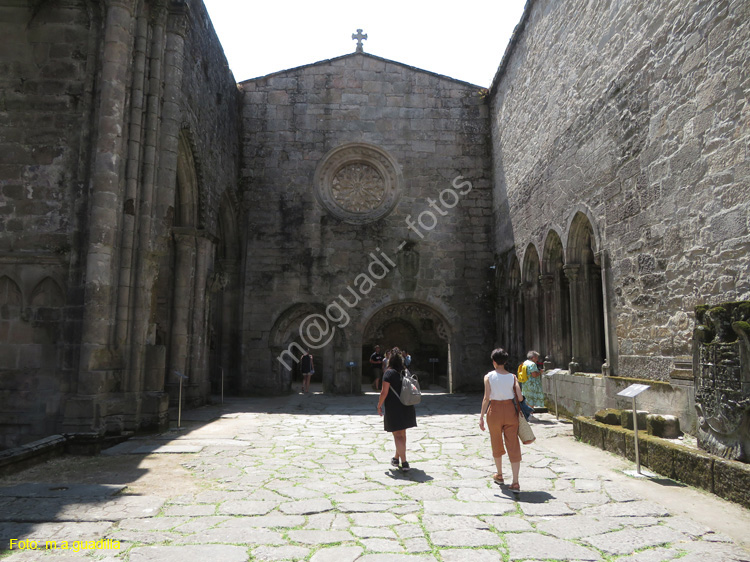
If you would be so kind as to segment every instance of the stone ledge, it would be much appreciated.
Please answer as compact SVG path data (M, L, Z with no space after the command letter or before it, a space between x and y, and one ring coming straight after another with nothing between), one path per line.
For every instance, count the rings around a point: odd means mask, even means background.
M639 454L641 465L664 476L707 491L750 509L750 465L718 457L701 450L698 450L647 434L643 431L639 431ZM578 440L635 461L635 444L632 430L604 424L583 416L573 417L574 436Z
M7 476L48 460L66 454L89 456L97 454L102 450L126 440L134 434L131 432L126 432L116 436L104 436L93 433L76 433L52 435L20 446L0 451L0 477Z
M6 476L24 469L30 466L63 454L65 450L68 437L61 435L54 435L0 452L0 476Z

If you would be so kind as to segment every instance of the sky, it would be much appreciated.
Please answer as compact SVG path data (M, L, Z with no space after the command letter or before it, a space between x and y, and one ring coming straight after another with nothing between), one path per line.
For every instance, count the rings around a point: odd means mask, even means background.
M525 0L481 0L467 4L416 0L383 0L378 2L331 0L310 1L292 0L203 0L206 6L237 82L355 52L356 42L350 37L360 29L369 37L363 42L364 52L485 87L489 86L501 61L511 35L523 12Z

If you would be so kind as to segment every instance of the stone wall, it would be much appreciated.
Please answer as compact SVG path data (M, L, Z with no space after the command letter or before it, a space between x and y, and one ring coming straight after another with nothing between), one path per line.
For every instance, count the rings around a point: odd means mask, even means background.
M645 383L642 379L618 377L608 377L585 374L573 374L563 371L551 377L543 377L542 383L545 396L545 403L551 413L555 411L556 403L561 417L572 418L579 416L593 417L597 411L609 408L625 409L632 408L632 399L616 395L633 383ZM662 415L675 415L679 420L681 430L694 434L698 426L692 384L688 381L674 380L669 383L665 382L649 381L650 388L638 395L636 406L639 411Z
M490 270L492 263L490 161L487 106L478 87L366 54L354 54L243 82L243 182L247 255L243 329L244 391L280 392L289 389L289 372L277 360L278 353L299 338L294 332L307 315L321 313L342 294L352 301L349 286L363 297L351 308L341 305L348 320L335 307L329 309L331 344L312 351L326 372L325 388L339 392L360 391L360 374L369 383L369 367L362 371L363 349L377 342L365 333L369 322L393 304L393 317L422 316L425 329L440 325L449 339L454 387L479 386L493 339ZM367 212L337 216L332 198L315 190L316 172L324 176L329 168L320 165L331 152L342 147L357 152L373 166L392 166L388 181L394 183L394 207L371 211L383 215L373 221ZM359 291L358 274L367 272L376 257L389 271L369 291ZM346 361L356 361L355 381L350 380Z
M142 3L97 3L67 0L60 2L0 2L0 30L7 39L0 48L0 193L0 448L18 445L57 432L120 433L166 423L165 379L169 345L155 345L154 308L164 306L157 279L175 276L170 264L175 210L191 207L196 219L178 234L191 237L200 257L192 289L192 337L186 354L200 373L195 401L208 400L208 286L218 245L238 247L237 231L221 230L221 223L235 222L239 157L239 94L202 2Z
M499 253L514 253L520 263L533 247L544 270L546 249L554 237L562 241L566 266L571 257L568 247L576 214L588 218L602 270L608 361L613 372L627 376L665 381L689 368L694 305L744 299L750 295L750 239L748 233L750 186L750 106L746 97L750 82L746 61L750 55L750 5L743 1L598 2L589 4L536 0L530 2L513 46L505 58L491 90L496 212L511 216L512 220L496 224L495 240Z
M78 293L81 231L84 220L91 131L88 126L93 100L92 90L100 38L101 14L86 1L70 1L50 3L0 1L0 33L3 38L0 54L0 276L0 448L12 446L57 432L60 408L70 388L70 377L76 366L76 318L80 317Z

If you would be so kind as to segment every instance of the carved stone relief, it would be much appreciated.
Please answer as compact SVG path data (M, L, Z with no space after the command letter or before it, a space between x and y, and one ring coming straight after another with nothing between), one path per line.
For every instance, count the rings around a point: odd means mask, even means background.
M698 435L699 446L711 453L730 459L750 462L750 323L750 302L734 302L712 307L699 307L696 311L696 327L694 333L694 345L695 401L699 424Z

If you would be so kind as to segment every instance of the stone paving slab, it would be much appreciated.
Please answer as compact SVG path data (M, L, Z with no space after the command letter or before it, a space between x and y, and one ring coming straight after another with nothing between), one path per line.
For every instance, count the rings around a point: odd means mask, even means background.
M187 445L143 445L129 452L132 454L173 454L198 453L203 450L203 446Z
M51 562L87 559L102 562L301 560L308 562L424 562L577 561L648 562L677 559L690 562L750 560L750 555L727 535L634 493L623 476L595 470L545 446L546 440L570 440L571 426L540 413L547 423L535 425L538 441L523 450L521 492L517 494L491 482L493 467L488 434L478 431L476 416L482 397L427 396L419 408L419 429L409 430L407 445L413 470L407 474L390 468L394 441L382 428L382 418L373 414L376 395L342 398L316 394L275 399L265 406L262 400L243 399L231 403L232 412L201 413L210 423L191 422L189 430L138 439L112 448L107 456L127 455L140 448L180 447L174 456L195 482L195 487L167 497L123 495L121 483L51 485L43 481L0 488L0 535L10 538L56 539L65 536L122 541L122 550L103 553L11 552L2 562ZM505 463L505 479L510 480L509 466ZM592 448L592 455L606 454Z
M33 483L26 483L13 486L0 487L0 497L25 498L102 498L116 495L126 487L125 485L91 484L34 483Z

